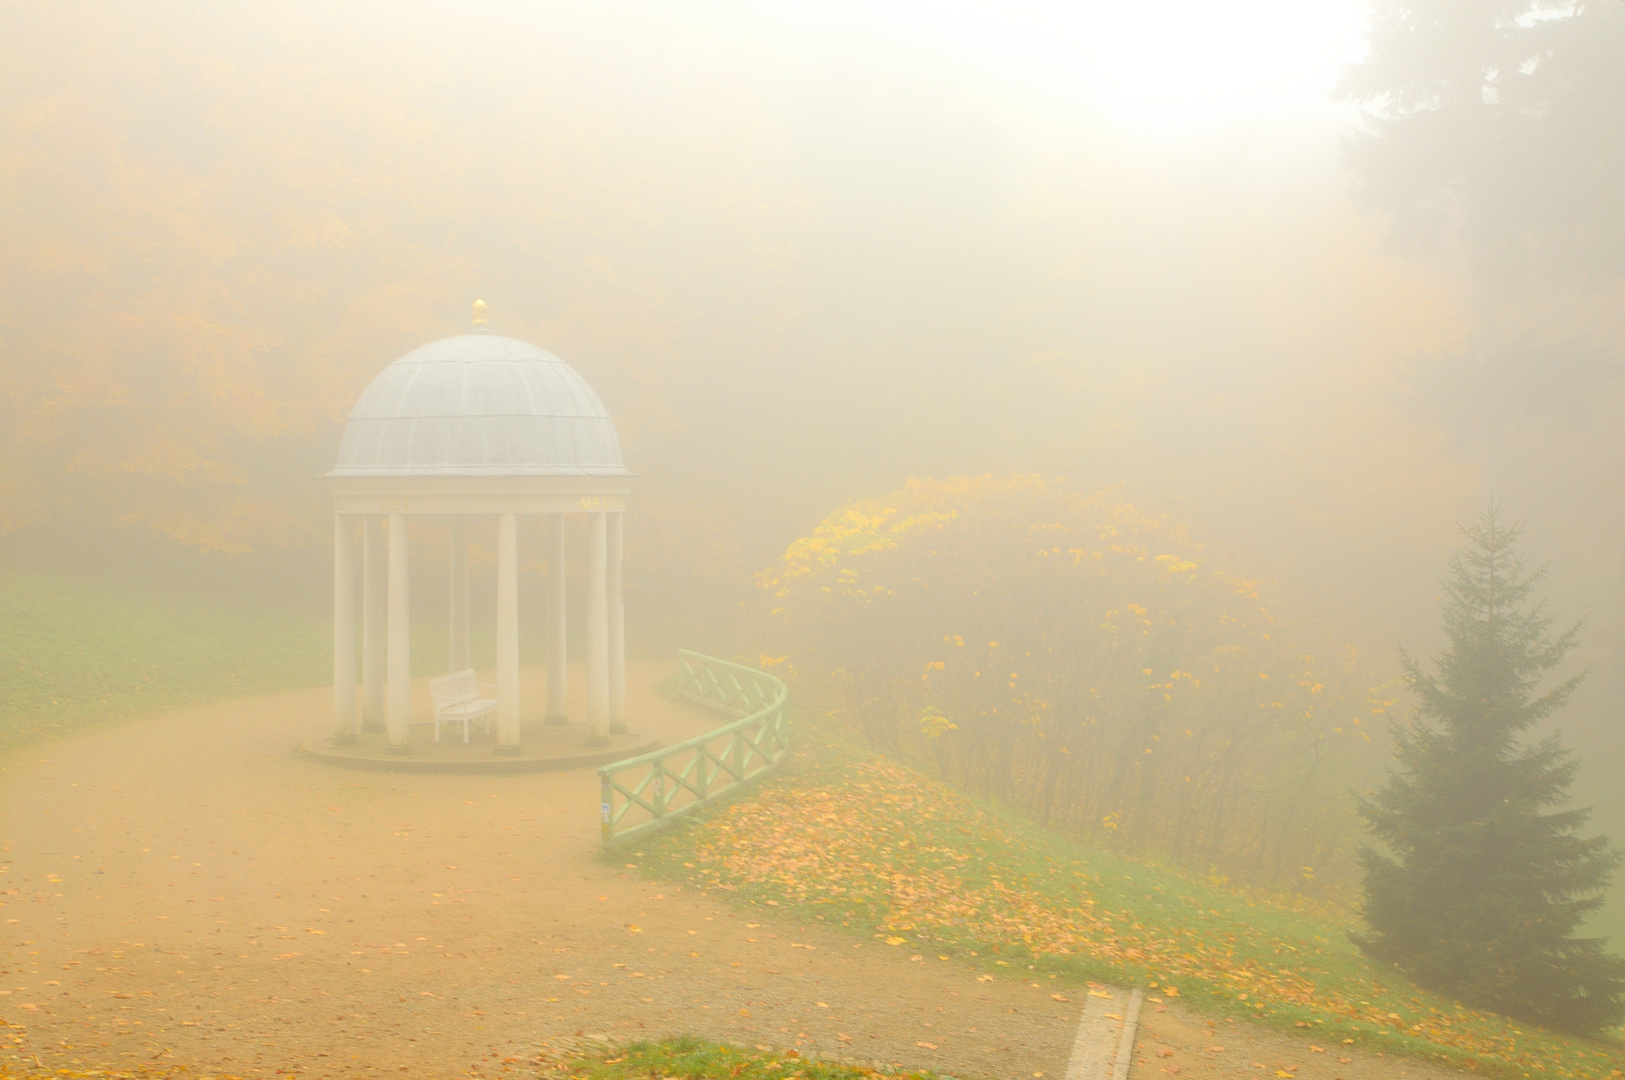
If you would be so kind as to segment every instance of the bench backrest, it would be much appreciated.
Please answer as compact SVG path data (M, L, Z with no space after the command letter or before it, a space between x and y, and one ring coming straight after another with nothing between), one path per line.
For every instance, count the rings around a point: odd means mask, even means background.
M437 705L465 702L479 699L479 693L475 671L470 668L431 680L429 685L431 694Z

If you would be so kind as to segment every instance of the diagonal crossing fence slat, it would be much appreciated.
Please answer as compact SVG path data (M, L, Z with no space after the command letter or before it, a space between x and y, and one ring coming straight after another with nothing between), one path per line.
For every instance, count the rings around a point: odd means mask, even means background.
M679 692L683 698L739 719L707 733L663 749L600 767L602 841L607 847L659 828L708 801L731 792L780 765L788 750L787 688L780 680L758 669L721 660L686 650L679 650Z

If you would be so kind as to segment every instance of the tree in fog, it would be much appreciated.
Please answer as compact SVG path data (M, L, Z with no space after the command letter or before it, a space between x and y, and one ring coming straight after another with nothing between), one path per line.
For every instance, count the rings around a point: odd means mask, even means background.
M1617 196L1617 178L1625 172L1625 143L1610 134L1625 129L1625 5L1531 0L1376 0L1367 56L1347 70L1341 91L1366 109L1363 127L1345 152L1367 207L1390 215L1392 241L1407 246L1444 249L1462 261L1471 286L1473 343L1466 354L1445 358L1423 383L1449 383L1444 396L1420 388L1429 401L1442 404L1446 426L1473 433L1486 447L1491 486L1504 483L1504 433L1510 421L1544 413L1575 421L1591 393L1617 377L1611 356L1534 330L1503 342L1501 309L1545 288L1603 284L1625 275L1625 205Z
M1475 526L1464 529L1468 542L1453 560L1441 607L1448 643L1429 670L1417 657L1403 653L1407 681L1419 700L1410 722L1395 731L1395 766L1381 790L1361 805L1362 815L1386 851L1364 848L1366 932L1355 939L1368 954L1411 971L1419 982L1471 1003L1558 1028L1596 1032L1625 1019L1625 962L1604 952L1605 941L1575 936L1584 917L1601 905L1609 875L1620 859L1604 837L1579 837L1590 810L1565 807L1577 764L1554 735L1530 744L1523 735L1561 709L1583 676L1577 674L1541 693L1541 678L1558 667L1577 640L1578 624L1553 636L1552 621L1533 594L1545 571L1530 572L1517 547L1519 529L1506 526L1493 503Z
M1617 179L1625 170L1625 145L1610 135L1625 128L1625 69L1617 62L1625 42L1625 11L1620 5L1546 0L1375 0L1367 55L1345 73L1342 92L1367 108L1364 130L1349 143L1346 156L1368 205L1391 215L1395 239L1417 245L1454 242L1489 302L1547 279L1605 281L1625 275L1625 208L1617 196Z

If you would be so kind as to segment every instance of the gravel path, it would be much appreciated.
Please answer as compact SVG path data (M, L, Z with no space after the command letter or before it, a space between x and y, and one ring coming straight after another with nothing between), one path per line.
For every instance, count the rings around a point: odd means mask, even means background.
M505 777L411 776L344 771L293 757L291 745L326 728L331 691L309 690L164 712L13 756L0 765L0 1017L0 1062L23 1069L186 1065L194 1075L453 1076L523 1072L562 1036L640 1037L679 1033L978 1077L1063 1077L1085 989L1014 978L986 981L959 965L831 931L733 910L714 895L648 881L596 858L596 774L592 771ZM1147 1003L1133 1078L1297 1075L1305 1079L1446 1075L1375 1056L1311 1052L1308 1043L1260 1029L1208 1025L1176 1008ZM650 689L671 665L629 667L629 713L668 741L704 730L704 718L657 698Z

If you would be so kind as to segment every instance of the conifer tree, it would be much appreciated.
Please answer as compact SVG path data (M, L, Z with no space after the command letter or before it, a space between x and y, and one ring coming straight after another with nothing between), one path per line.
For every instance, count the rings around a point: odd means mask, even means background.
M1553 636L1553 621L1533 593L1545 570L1531 572L1516 546L1521 529L1506 526L1493 502L1476 524L1463 530L1468 542L1453 559L1441 606L1448 644L1429 666L1402 650L1405 676L1419 701L1408 722L1396 729L1395 765L1382 789L1361 803L1362 815L1384 850L1364 849L1366 932L1354 938L1369 955L1405 969L1420 983L1476 1005L1559 1029L1596 1033L1625 1018L1625 962L1607 953L1604 940L1576 936L1584 917L1599 906L1618 856L1605 837L1581 838L1590 810L1566 807L1577 763L1554 735L1530 742L1525 733L1561 709L1584 675L1571 677L1542 692L1541 683L1576 643L1579 624Z

